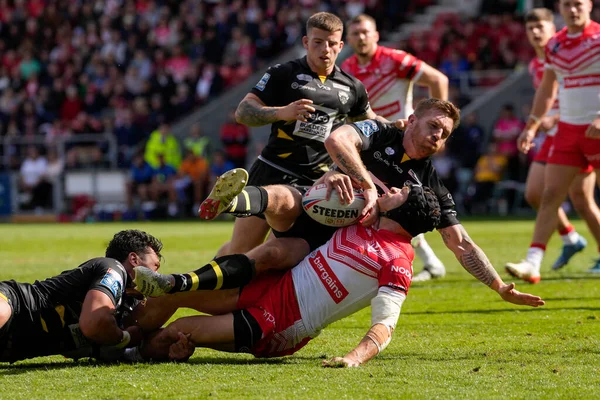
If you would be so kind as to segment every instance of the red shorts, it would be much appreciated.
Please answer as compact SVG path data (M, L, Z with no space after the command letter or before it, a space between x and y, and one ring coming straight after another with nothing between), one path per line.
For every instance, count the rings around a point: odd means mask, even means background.
M276 271L262 275L253 280L243 288L238 299L237 308L246 310L256 319L262 330L262 338L251 348L251 353L257 357L278 357L293 354L307 344L312 338L301 334L305 332L294 288L291 271Z
M538 163L545 164L548 162L548 158L550 150L554 143L554 136L546 136L546 137L539 150L534 157L533 161ZM591 173L594 169L592 165L588 163L587 167L582 168L579 172L583 174L587 174Z
M590 139L585 137L585 132L589 125L575 125L559 122L553 145L549 153L547 163L554 164L579 167L583 170L600 167L600 140Z
M540 148L536 154L533 160L535 162L543 163L543 164L547 163L548 159L548 154L553 144L554 138L553 136L546 136Z

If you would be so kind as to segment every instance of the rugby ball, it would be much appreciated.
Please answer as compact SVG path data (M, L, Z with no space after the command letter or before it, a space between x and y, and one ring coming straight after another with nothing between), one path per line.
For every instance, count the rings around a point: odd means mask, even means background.
M350 225L358 221L360 214L364 207L365 201L363 194L354 189L354 201L350 204L341 204L337 191L333 190L329 200L326 200L327 189L325 184L318 184L310 188L305 194L302 202L304 210L311 218L324 225L335 227L342 227Z

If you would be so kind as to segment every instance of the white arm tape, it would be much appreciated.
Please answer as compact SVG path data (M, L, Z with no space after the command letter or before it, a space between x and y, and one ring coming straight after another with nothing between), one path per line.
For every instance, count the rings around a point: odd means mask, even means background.
M371 300L372 314L372 326L378 324L382 324L388 328L388 330L394 329L398 320L403 302L407 298L405 294L393 289L384 286L380 288L378 294Z

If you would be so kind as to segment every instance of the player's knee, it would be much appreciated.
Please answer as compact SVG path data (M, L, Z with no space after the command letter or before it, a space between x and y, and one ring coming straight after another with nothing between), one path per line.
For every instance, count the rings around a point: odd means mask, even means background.
M10 318L12 314L12 310L9 304L4 299L0 299L0 328L1 328L7 323Z
M299 215L301 211L301 207L302 195L297 189L291 186L283 185L271 185L271 186L264 187L268 194L268 209L274 213L279 215L283 215L290 218L292 214Z
M540 195L539 191L533 190L526 190L525 194L525 198L528 204L535 209L539 208L541 197L541 193Z
M558 206L562 203L566 196L568 191L556 185L548 186L545 187L540 200L540 207L554 206Z

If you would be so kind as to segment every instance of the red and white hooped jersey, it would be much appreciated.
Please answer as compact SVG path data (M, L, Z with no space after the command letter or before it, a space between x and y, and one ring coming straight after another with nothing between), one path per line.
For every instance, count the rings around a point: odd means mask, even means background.
M552 69L556 74L559 87L558 96L559 100L560 120L566 123L577 125L587 125L600 115L600 25L592 20L581 33L574 35L568 34L566 27L553 36L547 44L545 49L546 67Z
M324 327L369 305L372 298L377 295L379 287L386 286L407 294L412 278L412 263L414 252L409 239L388 231L364 228L360 224L338 229L328 242L314 251L292 270L292 278L303 323L309 336L314 337Z
M532 78L534 88L537 90L541 83L546 64L544 59L536 57L529 62L528 69L529 73ZM559 110L559 106L558 97L557 97L551 109L547 115L553 115L558 114ZM550 136L554 136L557 130L557 126L555 126L547 132L546 131L546 135Z
M368 64L360 65L355 54L342 63L342 69L354 76L361 81L367 90L371 107L375 113L391 120L408 117L413 111L413 82L419 78L422 72L422 61L411 54L404 51L378 46L374 56Z

